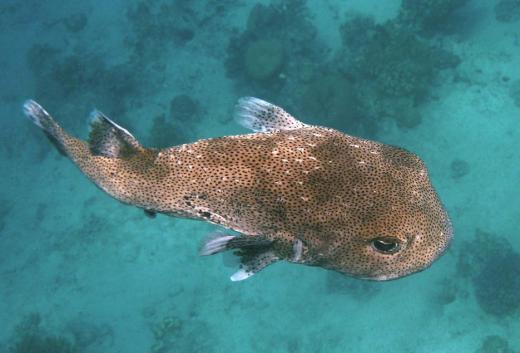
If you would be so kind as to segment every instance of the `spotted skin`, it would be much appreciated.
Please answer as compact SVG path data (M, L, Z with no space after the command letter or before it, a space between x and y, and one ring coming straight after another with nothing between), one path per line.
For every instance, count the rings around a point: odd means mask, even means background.
M264 243L272 241L267 252L252 260L259 268L263 268L262 259L283 260L330 269L360 278L378 280L398 278L424 269L443 253L451 239L452 231L448 216L431 184L424 164L416 155L399 148L350 136L332 129L302 124L285 129L270 129L251 134L208 139L160 150L143 148L136 142L131 153L125 153L121 159L92 153L89 143L69 136L57 124L53 128L57 139L62 142L66 153L93 182L118 200L154 212L206 221L237 231L245 237L256 237ZM391 254L381 252L374 248L373 240L381 235L399 240L399 251ZM301 254L294 255L295 241L301 241Z

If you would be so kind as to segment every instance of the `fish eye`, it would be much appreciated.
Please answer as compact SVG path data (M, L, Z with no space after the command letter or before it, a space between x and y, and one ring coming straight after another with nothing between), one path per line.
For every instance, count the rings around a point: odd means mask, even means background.
M401 246L400 243L399 239L398 239L394 237L384 236L386 237L380 237L376 238L371 241L372 247L377 251L384 254L393 254L399 251Z

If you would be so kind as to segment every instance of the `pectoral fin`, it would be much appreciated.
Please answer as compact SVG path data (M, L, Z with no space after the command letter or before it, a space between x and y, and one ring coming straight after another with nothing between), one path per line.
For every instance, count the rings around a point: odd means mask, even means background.
M234 236L218 233L209 236L205 241L200 251L200 255L204 256L211 255L228 250L235 250L235 254L240 257L240 269L229 278L233 281L240 281L248 278L260 271L269 265L279 260L279 258L274 252L272 248L272 241L259 236Z

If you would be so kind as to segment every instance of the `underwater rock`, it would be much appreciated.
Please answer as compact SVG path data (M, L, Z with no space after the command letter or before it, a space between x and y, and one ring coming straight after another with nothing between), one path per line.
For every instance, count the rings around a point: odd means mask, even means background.
M185 122L192 121L197 119L200 112L200 108L199 103L189 96L185 94L181 94L175 96L170 102L170 115L177 121L181 121Z
M246 50L244 58L246 75L253 80L258 80L262 81L267 80L279 73L282 67L284 58L283 47L281 41L274 39L263 39L256 41L249 44Z
M513 100L516 106L520 108L520 79L518 79L512 82L509 90L509 94L510 96Z
M451 176L454 179L459 179L463 177L469 173L470 169L469 165L466 161L458 159L456 159L451 162L450 166Z
M482 343L480 348L475 353L516 353L510 347L508 341L502 337L495 335L490 335L485 337Z
M502 0L496 4L494 9L495 13L495 17L497 21L504 22L514 22L520 20L520 0Z

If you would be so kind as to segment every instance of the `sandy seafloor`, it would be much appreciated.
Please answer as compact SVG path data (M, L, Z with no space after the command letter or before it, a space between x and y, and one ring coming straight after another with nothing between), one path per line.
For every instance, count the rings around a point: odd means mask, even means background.
M507 339L512 350L520 352L520 313L498 318L485 313L478 305L471 281L457 276L457 258L464 255L463 241L472 240L477 229L507 238L516 251L520 251L519 231L520 227L520 110L509 95L509 79L520 79L520 22L502 23L495 20L492 1L471 1L467 8L473 19L469 28L445 39L462 60L457 70L463 80L440 80L434 89L435 98L425 105L423 122L415 129L400 129L390 122L384 123L377 137L384 142L400 145L419 154L429 167L431 177L453 220L456 237L450 251L427 271L395 281L365 285L318 268L277 263L244 282L233 283L227 278L235 271L227 256L198 257L199 242L216 227L203 223L160 216L150 220L142 211L116 202L89 182L74 165L57 154L35 127L25 119L20 108L24 100L36 94L34 75L27 67L27 50L36 43L48 43L65 48L83 47L86 52L101 54L108 64L125 61L124 37L129 29L124 13L129 4L123 1L45 2L3 0L0 6L0 123L0 201L0 352L6 352L15 339L15 326L31 313L40 313L43 331L81 342L83 352L149 353L157 339L152 331L166 317L175 317L182 325L165 335L166 352L476 352L485 336L495 334ZM150 118L164 110L173 95L184 92L200 101L203 111L189 138L194 139L246 132L230 119L235 99L255 92L238 90L226 75L223 64L231 28L242 29L253 2L237 1L234 9L213 20L188 43L178 48L164 48L167 58L161 84L150 89L140 105L128 108L125 113L135 137L146 136L151 124ZM354 10L372 15L381 20L395 16L398 2L356 1L308 1L320 37L331 48L339 44L338 28L346 13ZM85 105L73 107L68 99L41 102L66 128L83 137L87 135L86 117L95 104L96 92L85 92ZM76 12L88 13L87 27L77 33L66 32L61 24L48 24ZM469 163L469 174L455 180L450 174L450 163L456 158ZM456 299L446 302L440 300L448 286L457 288ZM154 72L135 72L138 80Z

